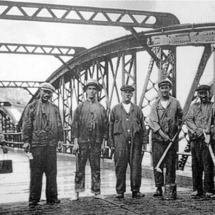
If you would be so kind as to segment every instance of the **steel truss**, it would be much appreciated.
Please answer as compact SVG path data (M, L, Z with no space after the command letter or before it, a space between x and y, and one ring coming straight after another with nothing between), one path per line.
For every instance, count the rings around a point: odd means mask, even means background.
M157 96L158 87L157 84L160 79L169 78L173 83L172 95L176 98L177 92L177 74L176 70L177 54L177 47L188 46L200 46L204 48L195 76L191 85L191 89L187 94L187 99L183 108L185 116L195 95L195 89L201 81L205 68L210 57L214 51L215 35L215 23L203 24L195 24L179 25L178 19L173 15L140 11L131 11L107 9L64 6L55 5L9 2L0 1L0 6L6 6L0 15L1 19L10 19L53 22L118 26L124 27L131 31L131 35L115 39L101 44L88 50L83 51L68 62L63 62L63 66L54 72L47 80L55 86L56 90L53 100L60 108L65 130L64 152L69 152L72 145L71 136L71 119L70 115L78 104L85 99L83 88L88 78L96 78L103 87L103 89L98 95L98 99L106 106L108 114L113 105L120 102L120 94L119 89L122 84L132 84L136 89L133 99L133 102L138 104L143 111L146 119L146 125L148 115L151 105ZM189 141L185 127L184 126L179 136L180 141ZM133 27L154 28L158 28L153 30L138 33L134 31ZM140 58L143 63L148 65L147 71L138 68L139 62ZM149 61L145 61L138 56L147 52ZM144 21L136 21L135 15L145 16ZM35 8L35 10L30 16L25 8ZM153 23L147 22L152 15L157 20ZM77 19L67 17L70 13L77 14ZM111 13L120 16L114 20L110 17ZM182 159L178 162L183 170L186 160L183 164ZM129 22L121 20L126 16L132 20ZM19 11L19 15L11 12L14 8ZM55 14L56 10L61 10L62 16ZM92 13L86 18L83 14L88 12ZM97 15L102 15L104 19L99 19ZM41 14L46 11L47 17Z
M4 43L0 43L0 53L11 54L26 54L43 55L62 56L74 56L87 49L82 47L61 46L42 45L26 44Z
M179 24L179 20L174 15L167 13L152 12L131 10L112 9L102 8L87 7L46 4L28 3L20 2L0 1L0 19L7 19L26 20L31 21L54 22L63 23L86 24L100 25L119 26L123 26L151 28L156 28L164 26L168 26L172 25Z

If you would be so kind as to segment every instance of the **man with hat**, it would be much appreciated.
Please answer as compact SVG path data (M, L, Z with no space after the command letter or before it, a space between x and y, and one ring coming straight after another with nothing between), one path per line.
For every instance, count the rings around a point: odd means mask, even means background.
M177 141L175 141L169 150L166 156L164 161L159 168L163 171L159 173L155 168L173 137L174 137L182 123L182 117L183 115L181 106L178 100L171 96L170 97L170 92L172 85L171 81L167 79L163 79L158 84L159 92L159 96L152 105L151 110L149 116L149 126L152 131L152 153L154 172L155 185L157 188L156 192L152 195L155 197L160 197L164 194L162 188L164 185L175 184L176 174L176 168L175 170L177 154L178 146ZM166 169L166 175L163 170L164 162Z
M186 117L186 123L188 130L189 137L191 144L192 166L193 190L191 197L194 198L198 198L203 196L207 197L211 197L213 195L214 183L214 172L213 168L214 168L213 162L211 157L208 145L212 143L210 136L211 136L211 126L213 123L213 104L210 100L210 86L206 85L200 85L196 90L200 101L195 102L190 108ZM204 183L203 181L202 176L204 171Z
M56 147L58 144L62 144L63 138L63 129L59 111L58 107L48 100L50 100L55 89L50 83L42 83L40 86L40 98L27 106L23 118L23 123L22 128L24 145L23 147L26 152L31 152L33 159L30 160L30 187L29 206L33 207L37 205L41 198L42 182L43 172L46 176L46 198L48 204L52 204L59 203L57 188L57 158Z
M116 182L116 186L117 198L124 198L124 194L126 191L126 172L128 164L130 165L130 177L132 196L134 198L139 198L144 196L144 194L140 193L141 179L142 148L148 143L148 134L144 122L144 117L141 109L136 105L131 102L134 90L133 86L129 85L123 85L121 89L122 102L116 105L112 110L110 116L109 143L109 147L115 152L114 157L115 164Z
M96 198L101 198L100 181L100 161L101 151L105 150L106 140L107 142L108 123L108 119L105 108L97 100L97 95L98 91L101 91L101 87L96 80L90 79L84 87L83 89L86 93L87 97L86 101L82 102L75 110L72 122L72 139L74 139L73 153L76 154L76 163L75 186L75 191L74 195L71 200L79 200L79 193L85 191L85 169L88 158L90 163L91 169L91 192L94 193ZM73 115L72 111L70 115Z

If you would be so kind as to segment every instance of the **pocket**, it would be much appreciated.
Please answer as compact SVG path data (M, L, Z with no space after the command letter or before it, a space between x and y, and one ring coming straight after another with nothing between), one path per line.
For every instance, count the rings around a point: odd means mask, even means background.
M121 120L115 120L114 125L113 134L116 135L122 133L122 131Z
M138 118L134 118L134 119L133 123L134 122L133 126L134 124L133 130L134 134L138 132L140 132L141 128L140 120Z

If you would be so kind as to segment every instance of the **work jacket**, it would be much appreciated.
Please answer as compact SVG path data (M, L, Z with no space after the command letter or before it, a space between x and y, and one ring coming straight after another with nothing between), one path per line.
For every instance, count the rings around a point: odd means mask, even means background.
M43 103L40 98L39 100L33 102L27 106L25 111L24 113L22 130L23 134L23 141L31 144L32 147L39 146L45 146L47 145L52 146L56 146L58 142L59 141L63 141L63 129L59 111L57 106L52 103L48 101L49 102Z
M141 146L143 144L147 144L148 142L148 133L145 126L144 121L144 119L142 111L138 106L132 103L130 109L129 113L126 112L122 104L123 103L120 103L113 108L110 115L110 120L109 139L108 143L110 147L116 147L116 144L123 144L119 142L123 142L125 140L132 142L134 140L140 142Z
M98 143L101 143L103 139L107 140L108 128L108 120L107 115L105 109L102 104L96 101L91 102L90 100L87 100L83 102L75 109L74 115L72 121L72 139L77 138L79 143L85 143L91 141Z
M186 117L186 125L188 129L189 136L191 140L202 138L204 138L203 131L204 130L206 134L210 134L211 132L211 126L213 123L213 103L211 102L203 103L199 102L195 102L190 108ZM199 129L201 134L202 131L202 135L203 136L199 137L198 136L196 133Z

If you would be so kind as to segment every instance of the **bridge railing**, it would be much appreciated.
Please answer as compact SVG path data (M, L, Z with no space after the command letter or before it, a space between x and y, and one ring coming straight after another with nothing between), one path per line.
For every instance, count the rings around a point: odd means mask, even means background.
M62 144L58 144L57 148L57 152L60 153L72 154L73 142L71 138L71 128L67 127L69 128L64 128L64 140ZM16 148L22 148L24 143L22 140L22 132L11 132L9 133L4 133L5 140L6 146ZM113 159L109 148L107 146L106 149L105 154L101 154L101 158ZM177 152L178 155L186 156L186 160L189 155L190 157L190 153L184 152ZM145 152L151 154L151 151L146 149Z

